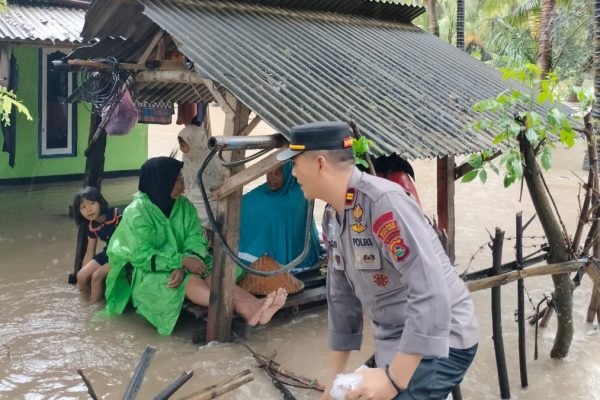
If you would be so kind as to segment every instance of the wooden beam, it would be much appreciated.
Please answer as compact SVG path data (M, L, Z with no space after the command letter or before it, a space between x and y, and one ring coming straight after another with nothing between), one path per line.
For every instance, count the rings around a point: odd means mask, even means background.
M597 264L590 263L585 266L585 271L591 279L593 281L594 285L600 288L600 270Z
M212 191L213 198L219 200L240 189L246 184L271 171L283 163L283 162L276 159L277 154L286 149L280 149L256 163L232 176L228 178L218 187Z
M152 60L142 64L124 63L120 63L119 67L124 70L137 70L141 71L146 70L175 71L188 71L182 63L178 61L166 60ZM76 67L83 67L97 70L112 71L112 66L108 64L96 61L76 59L66 61L68 65Z
M230 113L235 114L235 111L231 104L228 103L227 100L221 93L216 86L215 81L206 78L202 78L202 80L215 99L216 99L218 104L221 106L225 113Z
M240 136L248 136L256 127L262 120L260 116L256 115L248 125L239 135Z
M180 83L204 85L204 81L195 70L191 70L151 71L145 70L137 73L133 79L137 82L150 82L173 83Z
M514 271L500 275L471 281L465 281L466 285L470 292L486 289L510 283L519 279L523 279L528 277L575 272L586 265L587 261L579 261L575 260L561 263L542 265Z
M211 285L207 323L207 341L215 341L224 342L231 341L231 328L233 316L233 294L235 286L236 264L227 256L224 247L217 241L214 247L213 269L211 277ZM236 254L238 249L240 214L242 190L241 187L228 196L218 201L216 221L219 228L223 234L228 245ZM228 92L225 103L233 105L234 112L226 112L225 119L224 134L228 136L238 136L248 125L250 110ZM234 151L223 154L227 161L234 161L241 160L244 156L244 151ZM239 166L226 173L230 176L239 171L244 166Z
M157 32L140 58L138 60L138 64L144 64L148 59L153 50L155 49L159 41L162 37L164 33L161 29L159 32Z
M454 201L455 193L455 181L454 177L455 163L453 156L446 156L437 159L437 204L438 226L441 231L445 233L446 241L444 246L451 262L454 263L455 259L455 205Z

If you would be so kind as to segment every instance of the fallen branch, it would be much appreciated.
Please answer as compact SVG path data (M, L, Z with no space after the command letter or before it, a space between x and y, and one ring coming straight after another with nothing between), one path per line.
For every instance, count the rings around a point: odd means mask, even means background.
M78 369L77 371L86 385L88 392L92 400L98 400L98 397L91 383L87 378L84 373L82 369Z
M180 375L164 389L160 393L154 397L154 400L167 400L189 380L193 375L193 370L188 372L184 372Z
M270 358L256 352L246 344L242 343L252 354L261 367L264 367L270 377L292 386L303 388L316 390L322 392L326 389L324 386L318 383L317 379L311 379L297 375L290 371L284 369Z
M214 399L243 385L250 382L254 379L252 372L247 369L216 384L210 386L181 398L178 400L203 400Z
M588 264L588 260L582 261L575 260L560 263L543 265L539 266L531 267L521 270L514 271L500 275L471 281L466 281L467 288L472 292L490 288L507 284L517 280L529 277L574 272L580 268Z

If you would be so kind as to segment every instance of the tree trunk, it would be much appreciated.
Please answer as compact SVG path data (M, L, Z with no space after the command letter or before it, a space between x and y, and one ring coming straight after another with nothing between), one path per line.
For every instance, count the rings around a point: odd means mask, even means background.
M552 27L551 24L551 18L556 4L556 0L541 0L541 14L538 41L537 66L542 70L541 76L543 80L546 77L547 73L551 71L552 67L552 55L551 32Z
M456 40L456 45L458 49L464 50L464 25L465 19L464 21L465 7L464 0L457 0L457 12L456 29L457 33Z
M428 15L429 23L429 32L433 34L438 37L440 36L437 14L437 7L436 0L427 0L427 5L426 7Z
M531 198L550 247L548 263L555 263L567 261L570 257L561 227L555 216L541 178L541 172L533 150L526 138L520 137L520 148L525 164L524 175ZM555 288L554 297L557 315L557 330L551 356L553 358L564 358L568 353L573 336L572 301L573 285L569 273L552 275Z
M593 105L591 115L597 124L600 117L600 0L594 0L593 5L594 45L593 60L594 82L594 94L595 100ZM592 323L595 315L600 323L600 288L595 286L591 297L586 320ZM597 159L593 159L591 155L597 155L597 149L596 154L590 154L590 171L594 171L593 167L596 167L597 173ZM594 257L600 252L600 245L594 245ZM590 121L586 121L586 128L588 128L587 124ZM591 128L592 130L594 125L592 122ZM588 137L588 142L591 140ZM592 204L595 205L594 201Z
M593 54L594 88L594 93L595 101L592 110L592 117L595 119L600 119L600 0L594 0L594 6L593 10L594 16L594 50Z

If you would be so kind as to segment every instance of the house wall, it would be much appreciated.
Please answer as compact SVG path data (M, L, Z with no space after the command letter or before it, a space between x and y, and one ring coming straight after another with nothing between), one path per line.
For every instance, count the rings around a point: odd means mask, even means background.
M21 178L61 176L75 175L84 173L85 163L84 151L86 147L89 133L90 117L89 105L85 103L75 104L76 112L75 156L56 156L49 158L40 158L39 153L39 114L38 94L40 90L41 75L39 69L39 49L31 47L15 47L14 51L17 59L19 71L19 78L17 94L18 99L22 101L30 111L33 121L29 121L21 114L17 114L16 152L14 169L8 165L9 154L0 151L0 183ZM105 171L110 172L138 170L148 156L147 135L148 129L147 125L139 124L126 136L109 136L107 141ZM0 133L0 149L4 139Z

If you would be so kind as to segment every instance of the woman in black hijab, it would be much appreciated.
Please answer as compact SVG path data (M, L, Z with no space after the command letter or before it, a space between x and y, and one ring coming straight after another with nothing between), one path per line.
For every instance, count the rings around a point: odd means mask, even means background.
M184 163L168 157L156 157L148 160L141 169L138 191L131 204L125 209L120 225L112 236L108 251L111 268L106 285L106 311L108 315L121 314L131 299L136 311L157 327L160 334L170 335L178 318L185 297L200 306L208 306L210 291L207 281L202 280L209 275L213 260L208 252L207 241L194 206L183 194L184 182L180 172ZM258 299L237 285L234 291L234 310L251 325L268 323L275 312L284 305L287 293L277 291L262 299ZM129 284L124 267L129 264L133 266L133 276Z

